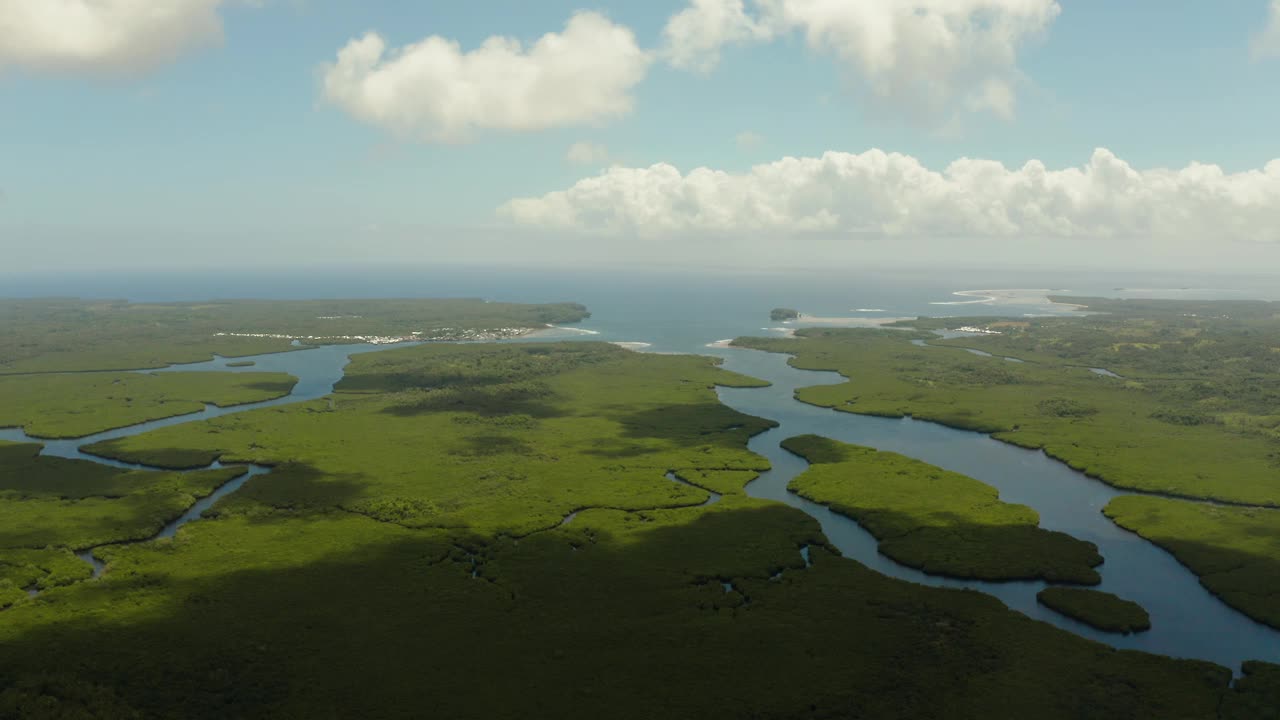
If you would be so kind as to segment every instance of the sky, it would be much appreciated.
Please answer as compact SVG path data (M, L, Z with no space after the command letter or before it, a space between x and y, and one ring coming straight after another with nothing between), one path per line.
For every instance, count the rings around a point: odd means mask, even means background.
M1263 270L1280 265L1280 0L645 0L471 0L467 2L362 0L0 0L0 272L45 272L58 269L279 267L308 263L688 264L733 267L847 267L918 263L980 265Z

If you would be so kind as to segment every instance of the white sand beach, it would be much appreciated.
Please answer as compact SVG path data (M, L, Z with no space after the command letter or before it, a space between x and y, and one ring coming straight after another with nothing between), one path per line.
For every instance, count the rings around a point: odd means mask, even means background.
M939 306L953 306L979 304L990 305L1027 305L1077 309L1083 307L1078 304L1054 302L1047 297L1052 293L1064 293L1070 291L1058 289L991 289L987 290L969 290L957 291L952 295L972 299L949 301L936 301L929 304Z

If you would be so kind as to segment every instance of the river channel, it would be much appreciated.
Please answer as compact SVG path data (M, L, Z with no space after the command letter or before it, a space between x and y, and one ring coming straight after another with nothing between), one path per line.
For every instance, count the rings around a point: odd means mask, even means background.
M1280 663L1280 633L1235 611L1207 592L1193 575L1166 552L1109 522L1100 511L1119 491L1075 471L1041 453L1003 444L986 436L920 421L859 416L803 404L792 397L798 387L845 382L837 373L796 370L787 364L787 356L756 351L701 347L684 349L723 357L727 369L770 381L771 387L750 389L719 388L720 401L742 412L774 420L780 425L751 439L750 449L768 458L774 468L746 487L749 495L783 502L816 517L829 540L841 553L889 576L930 586L973 589L993 595L1017 611L1111 646L1212 661L1238 670L1243 660L1258 659ZM781 439L808 433L900 453L973 477L997 488L1003 501L1026 504L1040 512L1041 526L1096 543L1104 559L1101 589L1141 603L1150 612L1153 628L1148 632L1130 635L1103 633L1040 606L1034 597L1045 583L964 581L933 576L900 565L878 553L876 540L855 522L787 491L787 484L808 466L805 461L780 448ZM202 412L129 427L75 440L39 440L16 429L0 430L0 440L43 443L43 454L85 460L131 469L137 467L80 453L82 445L146 432L157 428L322 397L332 392L352 355L388 348L374 345L342 345L253 357L252 367L232 368L224 358L157 371L285 372L299 379L289 397L230 408L207 407ZM265 481L270 468L250 466L247 473L216 490L152 538L169 537L212 505L247 482ZM90 550L78 553L101 574L103 568Z

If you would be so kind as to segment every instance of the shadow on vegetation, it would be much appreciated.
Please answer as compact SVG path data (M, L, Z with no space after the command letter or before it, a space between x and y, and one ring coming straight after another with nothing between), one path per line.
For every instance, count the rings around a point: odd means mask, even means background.
M1280 667L1255 666L1245 693L1227 692L1228 671L1208 664L1114 650L1020 616L980 593L924 588L890 579L815 548L812 568L803 568L797 548L816 532L812 520L780 505L727 510L583 514L572 528L542 533L519 542L469 539L466 553L445 533L410 531L348 518L310 515L263 519L254 527L220 519L184 541L129 549L103 580L58 590L4 613L0 631L0 718L95 717L248 717L313 716L508 718L536 716L649 718L658 704L672 716L717 718L986 717L995 712L1011 717L1219 717L1245 717L1250 709L1280 707ZM710 579L733 581L730 593ZM424 677L440 692L422 692Z
M466 412L488 417L504 416L515 414L540 418L563 417L570 413L556 404L554 393L545 384L529 382L478 387L452 388L421 391L412 394L404 393L396 397L398 401L381 411L399 417L411 417L440 412Z
M638 411L623 412L613 417L624 429L622 436L632 438L654 438L675 440L687 442L691 439L699 439L727 447L741 448L744 437L777 425L772 422L744 414L717 402L706 402L697 404L684 404L654 407Z
M1094 568L1104 562L1095 544L1039 527L1038 513L1026 506L1001 502L995 490L977 480L895 453L844 443L820 436L804 435L782 440L782 448L810 462L810 467L791 482L788 489L858 523L879 541L878 551L903 565L936 575L994 581L1043 579L1049 581L1096 585L1102 580Z
M235 494L227 497L206 512L206 516L216 517L226 514L258 515L262 509L293 512L334 510L348 507L367 497L368 480L356 474L338 474L322 471L309 464L293 462L274 467L268 474L255 477Z
M244 386L246 389L275 394L281 396L288 395L293 389L297 383L296 379L291 379L287 381L261 381L250 383Z

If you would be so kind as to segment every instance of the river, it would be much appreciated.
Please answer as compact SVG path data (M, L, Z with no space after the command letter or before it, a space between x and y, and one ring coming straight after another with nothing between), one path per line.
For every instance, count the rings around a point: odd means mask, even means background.
M726 368L773 382L769 388L718 390L721 401L739 411L775 420L781 425L752 439L749 448L769 458L774 468L748 486L748 494L787 503L815 517L832 543L845 555L887 575L930 586L971 588L991 594L1015 610L1111 646L1207 660L1238 670L1243 660L1257 659L1280 662L1280 633L1233 610L1204 590L1195 576L1164 551L1111 523L1100 512L1110 499L1122 493L1038 452L1017 448L978 434L920 421L859 416L802 404L792 398L795 388L845 381L838 374L797 370L787 365L785 355L707 346L712 341L744 334L767 334L767 305L752 282L725 298L723 288L698 288L666 293L620 282L569 287L567 293L589 305L596 315L582 325L601 334L577 338L646 343L648 352L698 352L723 357ZM1034 596L1044 583L962 581L932 576L900 565L876 552L876 541L855 522L787 492L786 486L807 464L778 445L784 438L808 433L896 452L974 477L997 488L1003 500L1032 506L1041 515L1041 526L1096 543L1105 560L1100 588L1140 603L1150 612L1153 628L1135 635L1105 634L1040 606ZM253 357L253 367L229 368L225 359L168 368L163 371L286 372L300 379L289 397L232 408L208 407L202 412L113 431L73 441L33 441L18 430L0 430L0 440L44 442L47 454L131 467L79 453L79 446L176 424L322 397L331 392L352 354L385 350L388 346L348 345ZM889 313L909 314L932 295L916 289L899 297L863 290L859 293L825 291L805 305L832 316L855 306L889 308ZM157 537L170 536L222 497L270 470L251 466L250 473L229 483L165 528ZM815 291L795 286L792 296ZM500 299L530 299L517 292ZM1006 308L1031 312L1044 308Z

